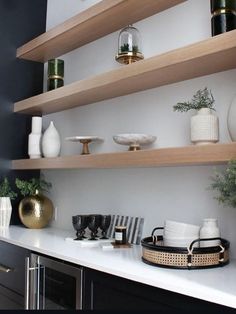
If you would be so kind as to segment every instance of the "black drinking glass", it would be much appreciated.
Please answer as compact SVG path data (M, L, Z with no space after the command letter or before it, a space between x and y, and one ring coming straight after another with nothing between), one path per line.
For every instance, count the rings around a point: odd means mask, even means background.
M102 237L99 239L108 239L107 235L107 231L110 225L111 221L111 215L101 215L101 219L100 228L102 231Z
M96 238L98 230L98 227L100 227L101 221L101 215L89 215L88 226L89 230L90 228L91 234L91 238L88 240L97 240Z
M85 229L86 229L88 225L89 219L88 215L75 215L77 216L72 216L72 222L73 226L76 231L76 236L77 238L73 240L82 240L84 239Z

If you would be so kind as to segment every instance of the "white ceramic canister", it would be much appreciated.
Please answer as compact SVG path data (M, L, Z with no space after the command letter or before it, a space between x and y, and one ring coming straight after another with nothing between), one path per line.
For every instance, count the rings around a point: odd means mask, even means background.
M219 141L219 120L217 116L213 114L211 109L207 108L201 108L201 109L197 111L197 114L191 117L191 140L193 143L198 145L209 144L215 143Z
M0 197L0 228L7 228L9 227L12 210L11 202L10 197Z
M53 121L51 121L49 126L46 130L43 135L42 142L42 150L44 157L50 158L54 157L58 157L60 153L61 143L60 136L57 130L54 125Z
M209 238L213 238L220 237L220 231L218 225L217 219L213 218L207 218L203 220L203 225L200 230L200 239ZM207 247L216 246L220 244L220 240L214 240L210 241L201 241L200 243L200 247Z
M40 117L32 117L32 130L28 138L28 154L30 158L30 159L34 159L42 157L41 156L41 146L42 128L42 118Z
M229 108L228 113L227 120L228 130L232 141L236 141L236 122L235 124L236 118L236 96L235 96Z

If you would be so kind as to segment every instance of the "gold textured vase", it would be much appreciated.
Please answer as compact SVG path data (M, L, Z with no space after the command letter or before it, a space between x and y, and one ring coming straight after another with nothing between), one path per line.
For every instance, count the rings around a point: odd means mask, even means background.
M21 200L21 201L19 205L19 216L22 223L27 227L33 229L39 229L45 227L49 223L52 218L53 214L53 204L51 200L45 196L41 194L39 194L37 190L35 194L35 195L28 196Z

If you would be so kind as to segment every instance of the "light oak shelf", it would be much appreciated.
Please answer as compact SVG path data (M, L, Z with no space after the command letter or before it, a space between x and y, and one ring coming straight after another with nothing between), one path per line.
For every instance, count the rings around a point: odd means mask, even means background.
M17 170L48 169L60 169L105 168L121 168L144 167L176 166L191 165L223 164L236 157L236 143L234 143L193 146L169 148L164 148L149 150L144 150L133 152L105 153L99 154L68 156L53 158L32 159L14 160L12 162L12 169Z
M117 69L86 79L78 81L66 86L15 103L14 112L30 114L46 114L61 111L75 107L89 104L116 97L130 94L152 88L177 82L222 71L232 69L236 67L236 30L234 30L206 40L167 52Z
M124 27L162 11L185 1L187 0L104 0L71 18L22 46L17 49L17 57L29 60L41 62L45 62L50 59L54 58L80 47L86 44Z

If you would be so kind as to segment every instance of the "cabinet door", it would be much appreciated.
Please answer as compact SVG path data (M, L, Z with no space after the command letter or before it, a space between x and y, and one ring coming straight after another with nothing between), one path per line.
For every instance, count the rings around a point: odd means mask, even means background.
M160 311L160 313L169 313L173 314L182 313L200 313L200 311L210 313L222 313L226 314L233 313L235 314L236 310L211 303L176 293L142 284L132 281L100 272L89 269L85 269L84 276L84 308L90 310L151 310Z
M15 293L8 289L3 287L0 284L0 310L23 310L24 308L24 300L23 296L21 296Z
M23 296L24 295L25 275L25 259L30 253L29 251L23 248L4 242L0 241L0 265L9 268L10 272L4 272L4 268L0 269L0 285L1 285Z

